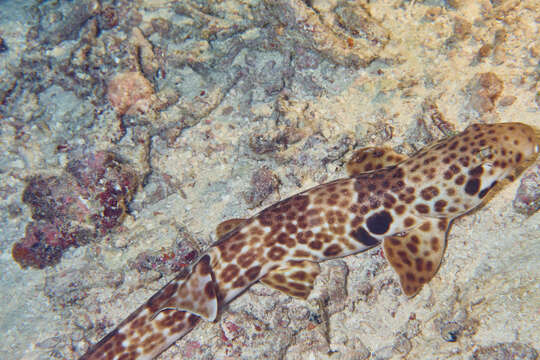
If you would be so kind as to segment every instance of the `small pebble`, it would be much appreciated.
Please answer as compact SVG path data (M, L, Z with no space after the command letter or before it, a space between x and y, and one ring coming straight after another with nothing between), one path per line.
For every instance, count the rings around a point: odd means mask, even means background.
M412 344L410 340L402 334L401 336L398 336L394 343L393 347L396 352L403 356L407 355L412 349Z
M8 49L3 38L1 36L0 39L0 53L2 53L8 50Z
M459 9L460 8L469 1L467 0L447 0L448 5L449 5L455 9Z
M454 35L455 35L457 39L461 40L465 39L468 35L470 35L472 27L471 23L464 19L459 17L454 18Z
M517 97L512 95L506 95L508 96L504 96L500 99L498 104L501 106L509 106L513 104L516 101Z
M523 175L514 200L513 204L515 211L530 216L540 209L540 166L538 164L526 170Z
M536 59L540 58L540 41L538 41L534 43L529 49L531 57L535 58Z
M437 19L442 13L442 8L440 7L430 7L426 12L424 16L425 19L431 21L433 21Z
M101 11L99 15L98 16L98 24L101 29L105 30L109 30L116 26L119 22L118 13L115 8L111 6L108 6L101 10Z
M472 360L534 360L538 359L538 352L532 347L528 345L520 343L513 342L511 343L501 343L485 346L478 346L473 353Z
M81 341L84 337L84 333L83 330L79 329L78 329L73 332L72 332L71 336L71 340L77 342L77 341Z
M36 346L40 348L49 349L53 348L59 344L62 340L63 339L59 336L55 336L44 340L37 343L36 342Z
M127 247L129 243L129 239L125 236L118 236L114 241L113 246L116 248L123 248Z
M109 83L107 91L107 97L118 114L121 115L128 113L135 114L139 110L146 110L149 106L150 97L155 93L152 85L140 72L127 72L116 75Z
M493 47L493 46L489 44L485 44L483 45L482 45L478 52L478 57L480 58L484 58L490 55L492 51Z
M474 84L470 101L471 106L479 113L481 114L489 112L494 109L496 101L504 88L502 80L499 79L496 74L490 72L477 74L476 80Z
M88 330L92 328L93 326L93 324L88 314L83 313L75 318L74 323L76 326L84 330Z
M248 192L244 194L244 198L250 207L255 207L259 205L273 192L277 190L279 183L279 181L277 177L272 171L265 167L262 167L253 174L251 180L251 188Z
M462 329L460 325L458 323L451 321L452 322L447 322L441 326L441 336L445 341L449 342L453 342L457 341L457 339Z

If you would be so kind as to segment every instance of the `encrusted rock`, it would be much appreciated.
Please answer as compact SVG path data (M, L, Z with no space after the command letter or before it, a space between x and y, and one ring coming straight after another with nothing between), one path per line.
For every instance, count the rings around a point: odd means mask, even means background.
M424 17L425 19L430 21L434 21L439 17L442 15L443 11L442 7L431 7L425 12Z
M258 154L262 154L274 151L278 149L278 145L274 138L268 137L268 134L255 134L250 137L249 142L249 146L254 152Z
M169 248L162 248L159 250L151 250L140 253L134 260L130 262L130 267L142 273L155 271L161 274L169 275L178 272L195 260L197 257L198 252L194 249L193 245L186 241L183 241L176 246Z
M60 5L54 3L45 5L49 7L49 13L44 12L46 15L41 18L40 30L39 34L43 42L56 45L66 40L75 40L80 30L89 19L100 12L101 7L99 1L95 0L80 0L82 1L64 3ZM56 11L50 11L56 7Z
M332 315L344 309L347 299L347 289L346 284L348 273L348 268L346 264L343 260L332 260L327 262L328 266L324 266L322 272L318 277L317 282L321 282L321 286L316 288L313 293L313 297L320 300L327 305L327 309L328 315Z
M84 158L73 160L69 162L64 173L59 176L36 176L29 178L23 196L23 202L30 205L34 221L27 225L25 237L13 245L12 252L13 258L23 267L43 268L58 263L64 251L68 248L81 246L108 232L119 225L126 214L127 206L140 182L137 174L124 162L111 152L86 153Z
M478 55L477 53L478 59L482 59L489 56L491 54L493 47L491 44L483 44L478 51Z
M6 44L3 38L1 36L0 38L0 53L7 51L7 49L8 49Z
M81 303L89 294L89 290L95 287L107 287L116 288L124 282L124 274L121 272L104 272L103 269L95 265L84 265L78 268L74 268L58 271L48 271L45 280L44 293L48 298L51 304L55 309L59 310L77 303ZM82 319L78 322L83 322L82 327L85 328L90 325L84 324L87 320Z
M458 337L462 331L462 326L458 323L454 321L449 321L451 322L446 322L440 327L441 336L445 341L450 342L456 342L458 338Z
M26 226L25 235L22 241L15 243L12 249L12 257L24 268L30 266L40 269L58 262L62 254L62 247L55 245L61 243L62 238L60 230L53 224L45 222L33 222Z
M512 95L508 95L504 96L500 99L498 104L501 106L509 106L513 104L517 99L517 97Z
M474 110L481 114L489 112L495 108L495 102L501 94L504 87L503 82L497 75L491 72L483 73L477 75L474 81L470 102L470 103Z
M454 34L458 40L462 40L466 38L471 32L472 27L471 23L464 19L460 17L456 17L454 20Z
M101 29L105 30L109 30L118 25L119 19L118 11L112 6L107 6L101 10L98 16L98 25Z
M135 114L139 112L145 113L150 110L153 100L154 90L152 85L149 80L144 77L140 72L127 72L116 75L108 84L107 95L109 100L119 115L130 114Z
M251 179L251 189L243 195L250 208L253 208L259 205L273 192L277 190L279 183L277 176L269 169L264 166L256 171L253 175Z
M220 322L219 337L213 347L214 353L208 358L225 359L230 358L239 359L243 358L248 359L254 359L258 358L267 359L282 359L287 349L291 344L293 330L283 326L276 326L272 328L266 323L248 313L243 312L225 312Z
M291 39L296 44L306 48L310 48L322 54L338 64L348 66L365 66L377 58L379 53L389 40L389 32L375 19L371 15L367 7L357 2L353 3L346 2L331 10L325 2L307 2L299 0L264 0L267 6L274 16L278 18L282 26L277 28L280 41Z
M529 49L530 53L530 56L536 59L540 58L540 40L538 40L532 44Z
M463 5L467 3L467 0L448 0L447 3L451 6L456 9L458 9L463 6Z
M155 75L159 67L156 57L155 57L152 44L145 38L143 34L139 28L134 28L131 35L130 40L131 52L134 59L137 63L137 65L145 76L152 79Z
M538 352L533 347L519 343L514 342L510 343L501 343L489 346L479 346L474 352L472 356L472 360L534 360L538 358Z
M536 166L532 166L531 168L526 170L522 177L516 196L513 202L514 208L517 212L530 216L540 209L540 164L536 164Z

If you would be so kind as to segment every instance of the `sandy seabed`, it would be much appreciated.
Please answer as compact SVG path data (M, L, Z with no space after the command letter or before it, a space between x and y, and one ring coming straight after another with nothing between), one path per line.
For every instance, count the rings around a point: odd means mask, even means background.
M355 148L386 145L408 156L433 141L477 123L517 121L536 126L540 125L540 2L532 0L420 1L182 0L129 0L33 1L0 1L0 170L1 233L0 238L0 330L0 359L76 359L165 283L215 239L214 229L222 220L249 216L274 202L315 185L345 176L344 164ZM540 261L539 161L528 172L498 193L487 205L453 222L443 263L436 277L411 300L401 294L398 279L378 249L326 263L308 302L293 299L258 283L230 305L216 324L203 323L158 358L163 359L537 359L540 345ZM23 270L11 253L15 242L36 241L29 224L43 225L43 220L55 223L40 244L54 245L36 254L19 254L26 262ZM71 201L68 209L23 196L36 176L56 201ZM127 172L139 190L110 193Z

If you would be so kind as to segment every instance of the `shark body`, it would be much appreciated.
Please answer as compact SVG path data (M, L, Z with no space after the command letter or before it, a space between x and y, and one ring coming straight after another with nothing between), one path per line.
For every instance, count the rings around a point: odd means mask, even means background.
M196 326L199 320L214 321L224 306L258 281L294 297L305 299L309 296L320 269L319 262L362 252L382 244L386 258L398 275L404 295L413 296L435 275L441 263L446 245L446 236L452 220L479 206L498 183L505 179L513 180L520 169L537 156L539 148L537 135L531 127L518 123L472 125L463 132L439 141L408 158L385 148L370 148L357 151L347 165L349 177L317 186L274 204L249 219L230 219L217 227L218 239L202 256L135 311L115 329L90 349L80 360L104 360L153 359Z

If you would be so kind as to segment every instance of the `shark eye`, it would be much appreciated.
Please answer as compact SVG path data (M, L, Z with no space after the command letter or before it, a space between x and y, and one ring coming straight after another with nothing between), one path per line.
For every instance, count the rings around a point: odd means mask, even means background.
M478 151L477 156L481 161L492 158L493 156L493 152L491 147L487 146L488 147L481 148L479 152Z

